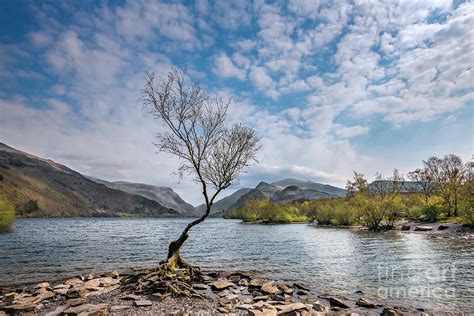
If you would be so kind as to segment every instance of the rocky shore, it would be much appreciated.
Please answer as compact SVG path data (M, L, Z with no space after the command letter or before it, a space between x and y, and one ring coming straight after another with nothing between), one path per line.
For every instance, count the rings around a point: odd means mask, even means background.
M112 272L98 276L89 275L70 278L60 283L43 282L19 288L0 288L0 316L8 315L87 316L110 315L217 315L221 314L240 315L394 315L431 315L428 311L391 306L384 306L364 296L361 290L358 294L359 298L351 301L341 296L330 296L313 294L306 285L298 283L281 283L240 273L208 272L193 271L191 275L179 270L175 273L163 275L153 271L128 269L122 273Z

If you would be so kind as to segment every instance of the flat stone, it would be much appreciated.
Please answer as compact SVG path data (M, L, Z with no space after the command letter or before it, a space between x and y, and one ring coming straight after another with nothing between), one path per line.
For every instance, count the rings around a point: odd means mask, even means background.
M116 285L109 286L104 288L100 288L99 290L90 292L87 293L86 296L95 296L105 294L116 290L120 288L120 284L116 284Z
M87 274L89 275L85 276L85 280L90 280L94 279L94 276L91 274Z
M63 284L59 284L55 286L54 285L53 289L66 289L70 288L70 285Z
M448 225L444 225L442 224L438 226L438 230L444 230L449 228L449 226Z
M253 300L255 301L264 300L268 300L269 296L267 295L258 295L254 297Z
M238 283L238 285L243 286L248 286L249 283L247 279L241 279Z
M429 231L433 230L433 227L429 226L416 226L414 230L415 231Z
M60 306L59 306L53 311L46 314L45 316L58 316L63 314L64 310L65 310L70 306L66 305L62 305Z
M236 289L231 289L232 293L237 294L241 294L242 291L240 289L234 288Z
M221 313L227 314L228 312L229 314L229 310L226 309L222 307L218 307L218 311Z
M238 274L233 274L228 277L228 278L231 282L235 282L236 283L240 281L241 280L241 276Z
M260 288L261 287L266 283L269 281L263 279L257 278L253 278L255 279L251 279L248 285L251 287L256 287Z
M100 283L100 286L106 287L118 284L121 282L117 279L116 279L109 277L103 277L98 279Z
M334 297L330 297L329 300L331 307L333 306L343 308L350 308L349 303L341 299Z
M50 284L47 282L40 282L42 283L38 283L35 287L37 289L50 287Z
M248 304L243 304L236 306L236 309L247 310L252 309L253 307L252 305Z
M141 300L145 298L142 296L137 295L133 294L129 294L120 298L123 300Z
M276 311L270 309L256 310L251 310L253 309L249 310L248 309L249 315L254 316L258 315L259 316L270 316L277 315Z
M92 279L87 281L86 281L83 286L87 289L91 289L97 287L101 284L101 280L99 279Z
M86 302L87 301L83 298L77 298L75 299L71 299L66 302L68 305L72 307L85 304Z
M11 305L18 297L18 293L14 292L11 292L4 295L3 302L8 305Z
M367 308L375 308L376 306L375 304L364 298L359 298L359 299L356 303L357 306L359 306Z
M307 287L299 283L294 283L293 286L294 287L298 289L303 290L310 292L310 289Z
M40 295L38 295L36 296L20 297L15 301L19 304L24 305L36 305L40 303L43 299L44 298Z
M69 290L68 288L57 288L59 289L54 289L53 292L58 295L65 295L63 296L67 295L67 294Z
M309 295L309 292L305 290L300 289L300 290L297 291L297 294L301 296L305 296Z
M88 291L86 288L80 287L75 287L68 289L67 294L66 294L68 298L84 298L88 295Z
M225 290L221 291L218 295L220 296L218 297L224 297L230 294L229 290Z
M278 305L274 307L278 310L278 314L285 314L290 313L301 310L306 310L307 308L308 307L304 304L299 302L298 303L294 303L285 305Z
M70 278L65 281L65 284L68 285L74 285L81 284L84 282L78 278L74 277L72 278Z
M279 292L278 288L273 280L269 282L265 283L261 286L261 291L266 293L269 294L275 294Z
M227 299L231 301L235 300L239 298L239 296L240 295L230 294L226 296L226 300Z
M119 273L117 271L114 271L107 273L107 276L111 277L116 279L119 278Z
M208 288L209 287L205 284L194 284L191 286L195 289L202 290L207 290Z
M284 285L280 285L281 290L282 289L285 294L291 295L293 292L293 288L291 286L283 284Z
M384 308L382 312L381 316L402 316L403 314L396 310L391 308Z
M135 301L134 302L135 306L138 307L145 307L153 305L151 304L153 303L149 300L137 300Z
M129 305L114 305L116 306L111 306L109 310L111 311L109 312L117 312L127 309L131 308L131 306Z
M314 310L317 312L328 312L330 311L330 307L323 304L318 301L317 301L313 303L312 308Z
M222 290L230 287L234 285L234 284L225 279L220 279L215 281L210 284L213 289L218 290Z
M23 314L21 313L31 312L35 310L36 305L28 305L18 304L14 304L12 305L2 306L2 310L8 315L13 314L11 315Z
M249 297L246 297L242 299L241 302L245 304L251 304L253 301L253 299Z

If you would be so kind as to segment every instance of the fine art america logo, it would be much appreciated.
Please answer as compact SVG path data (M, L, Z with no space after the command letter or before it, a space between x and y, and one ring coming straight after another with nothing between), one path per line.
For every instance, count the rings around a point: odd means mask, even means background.
M453 298L457 295L454 286L456 279L456 266L453 264L442 268L437 267L415 268L405 268L397 266L390 266L378 265L378 278L379 284L384 284L385 286L379 287L377 294L383 298L395 298L399 299L408 298L433 298L437 299L446 298Z

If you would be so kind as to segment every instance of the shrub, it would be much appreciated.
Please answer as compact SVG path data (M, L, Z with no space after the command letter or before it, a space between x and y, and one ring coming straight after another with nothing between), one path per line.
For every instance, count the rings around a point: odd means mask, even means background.
M474 225L474 212L473 201L466 201L460 204L460 213L463 223L467 225Z
M435 221L439 216L441 212L440 213L440 208L436 205L431 205L429 204L422 207L422 213L425 219L426 220L431 221Z
M0 199L0 229L2 230L10 228L10 227L13 223L15 219L15 206L11 203L5 200Z
M26 203L25 204L23 208L26 215L27 214L40 210L39 209L39 207L37 201L33 200L30 200Z

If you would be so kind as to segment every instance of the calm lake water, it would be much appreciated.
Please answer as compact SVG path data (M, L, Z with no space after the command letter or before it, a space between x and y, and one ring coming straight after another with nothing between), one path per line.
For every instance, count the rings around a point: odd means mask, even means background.
M208 270L247 271L280 280L299 281L310 286L317 293L341 293L353 298L355 290L362 290L370 297L383 296L379 301L427 308L468 312L474 310L474 242L448 239L432 239L420 234L388 233L372 233L341 229L319 228L303 224L287 225L246 225L233 220L209 219L192 230L182 252L183 258ZM128 267L152 267L167 254L167 244L177 236L190 219L150 219L83 218L77 219L18 219L10 233L0 233L0 284L22 283L32 281L57 279L81 273L89 273L118 270Z

